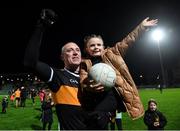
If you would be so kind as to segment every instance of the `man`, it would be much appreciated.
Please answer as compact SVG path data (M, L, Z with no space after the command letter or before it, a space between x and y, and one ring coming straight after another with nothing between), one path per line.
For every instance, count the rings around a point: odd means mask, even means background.
M69 42L65 44L62 48L61 53L61 59L63 60L64 64L64 69L56 69L38 60L39 56L39 49L40 47L43 34L47 26L51 26L54 23L56 15L52 10L46 9L41 11L43 12L42 13L41 18L38 23L36 27L36 29L31 38L25 52L24 63L25 66L30 67L34 70L36 71L39 76L43 81L48 82L50 88L52 92L53 100L54 101L58 119L60 123L60 128L63 130L75 130L86 129L86 125L84 123L85 119L84 112L82 111L78 96L79 96L79 67L81 60L81 53L80 49L77 44L73 42Z
M122 130L122 112L118 110L117 109L115 113L114 111L114 115L110 122L110 128L111 130L115 130L115 125L116 125L118 130Z
M21 92L19 88L18 87L14 93L15 97L15 101L16 105L15 106L16 108L20 106L20 96Z
M131 46L140 35L144 32L146 28L151 27L156 25L158 21L157 19L153 20L149 20L149 18L146 18L130 33L121 41L116 43L113 47L111 47L104 49L104 43L102 37L98 35L92 35L85 37L84 41L85 45L85 50L87 54L87 59L84 59L81 65L80 81L84 96L85 97L89 94L89 98L84 98L84 104L81 105L96 111L97 111L96 116L97 114L97 124L99 121L99 127L101 126L102 129L104 129L108 123L108 117L107 112L114 112L119 106L120 103L120 111L123 107L122 99L127 111L132 119L136 119L141 117L144 113L144 109L141 101L135 84L130 74L127 66L123 58L129 46ZM112 90L108 91L104 91L104 87L99 83L97 83L93 80L89 79L88 74L89 69L94 65L100 62L105 63L111 66L116 72L117 77L115 82L115 86ZM101 114L104 110L104 115ZM89 105L91 101L91 108ZM119 97L118 99L117 94Z
M37 94L36 95L36 91L33 87L30 91L30 93L32 101L33 107L35 104L35 98Z
M20 90L21 90L20 96L21 102L21 107L23 107L24 108L26 104L27 92L26 88L23 86L22 86Z

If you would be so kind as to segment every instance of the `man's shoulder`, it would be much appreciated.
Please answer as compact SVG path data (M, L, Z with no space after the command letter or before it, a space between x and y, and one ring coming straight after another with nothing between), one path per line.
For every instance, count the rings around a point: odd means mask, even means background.
M64 72L66 70L57 68L52 68L54 72Z

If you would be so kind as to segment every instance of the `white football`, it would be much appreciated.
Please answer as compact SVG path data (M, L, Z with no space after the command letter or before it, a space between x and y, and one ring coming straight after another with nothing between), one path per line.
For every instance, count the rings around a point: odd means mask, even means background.
M100 82L105 88L105 90L107 90L114 86L115 85L116 77L116 73L113 68L109 65L104 63L99 63L94 65L90 68L89 72L89 76L91 80L92 79L96 81L96 82Z

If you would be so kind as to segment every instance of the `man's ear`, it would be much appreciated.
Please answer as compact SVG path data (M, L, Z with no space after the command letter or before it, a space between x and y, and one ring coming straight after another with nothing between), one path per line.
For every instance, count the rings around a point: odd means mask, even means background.
M64 57L62 53L60 56L60 58L63 62L64 61Z
M86 46L85 51L86 52L88 52L88 48Z
M88 52L88 48L84 48L84 50L83 51L85 55L89 54L86 52Z

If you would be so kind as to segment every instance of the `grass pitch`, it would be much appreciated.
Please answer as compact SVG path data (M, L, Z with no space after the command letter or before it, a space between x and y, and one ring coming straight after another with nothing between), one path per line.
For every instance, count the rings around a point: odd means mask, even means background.
M32 103L31 99L27 99L26 103L26 107L24 108L21 107L17 108L14 107L14 104L9 101L9 105L6 114L2 114L0 113L0 130L42 130L42 123L40 120L41 111L40 110L40 102L38 97L37 96L35 106L32 105ZM139 92L146 111L147 107L147 103L150 98L154 98L157 102L158 104L158 108L166 117L168 122L165 128L165 130L180 130L180 88L176 88L170 89L166 88L168 89L164 89L162 95L158 89L140 89ZM126 130L147 130L147 128L143 122L143 118L141 118L137 120L131 120L127 113L123 113L122 120L123 129ZM58 128L58 124L56 115L54 106L53 108L54 112L53 117L54 117L54 121L52 126L52 130L57 130ZM0 100L2 100L3 95L0 95ZM1 111L1 105L0 107L0 111Z

